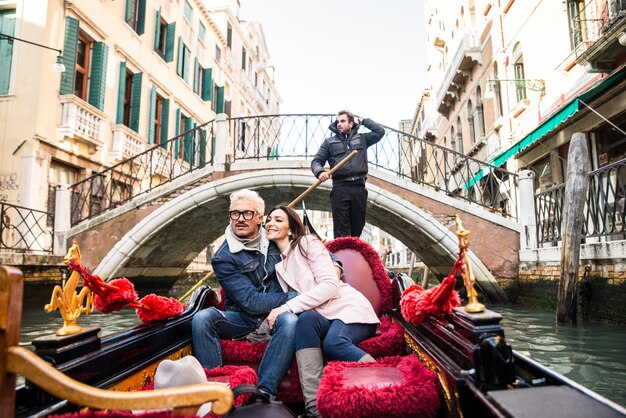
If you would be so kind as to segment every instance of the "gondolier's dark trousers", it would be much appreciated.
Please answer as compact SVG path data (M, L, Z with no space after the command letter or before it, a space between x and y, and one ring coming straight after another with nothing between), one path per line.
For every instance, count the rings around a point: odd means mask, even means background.
M334 234L334 238L349 236L360 237L365 224L367 200L368 193L365 186L365 179L359 177L358 179L343 181L334 181L331 193L331 201L333 218Z

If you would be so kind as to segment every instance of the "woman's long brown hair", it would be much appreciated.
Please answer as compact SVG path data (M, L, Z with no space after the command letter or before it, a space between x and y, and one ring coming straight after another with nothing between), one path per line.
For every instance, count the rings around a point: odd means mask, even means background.
M289 227L292 233L292 238L290 244L290 248L293 249L297 245L299 248L302 255L306 258L308 258L305 253L301 245L299 245L300 240L306 235L308 235L305 227L300 217L295 210L288 206L284 204L280 204L272 208L268 213L268 218L274 211L279 210L284 211L287 215ZM267 223L267 217L266 220Z

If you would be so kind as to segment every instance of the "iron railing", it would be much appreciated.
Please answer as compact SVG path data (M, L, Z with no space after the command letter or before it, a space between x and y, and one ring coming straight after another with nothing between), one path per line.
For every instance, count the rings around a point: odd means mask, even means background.
M54 213L37 210L0 202L0 250L22 251L52 253L54 246ZM47 227L47 221L52 218L52 227Z
M386 132L382 140L368 150L369 162L371 166L422 185L491 209L507 217L516 218L515 195L517 176L503 169L386 126ZM72 225L125 203L134 197L147 192L193 170L212 162L199 155L209 149L214 153L215 145L207 139L215 137L215 127L213 120L127 160L71 186L72 192ZM328 127L336 118L332 114L290 114L286 115L268 115L232 118L228 120L231 162L239 160L312 159L325 138L332 135Z
M215 137L214 124L213 120L186 131L167 141L155 145L141 153L118 163L107 169L70 186L72 193L71 211L72 211L71 221L73 225L126 203L135 197L146 193L179 177L212 163L212 154L207 154L207 150L213 150L214 146L207 146Z
M611 31L617 21L626 17L626 0L586 0L583 7L574 17L570 19L570 32L572 39L573 45L576 49L577 54L594 44L604 36ZM586 48L576 48L583 43ZM571 1L573 8L575 3Z
M626 238L625 220L626 216L625 206L626 186L626 158L589 173L589 187L583 214L583 226L582 234L583 238L601 237ZM550 243L555 246L562 237L561 231L563 203L565 188L565 184L559 184L535 196L536 209L537 237L539 243Z

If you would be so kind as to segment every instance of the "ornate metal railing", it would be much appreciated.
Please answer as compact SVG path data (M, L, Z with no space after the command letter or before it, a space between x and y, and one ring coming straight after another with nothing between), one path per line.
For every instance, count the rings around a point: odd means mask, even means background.
M165 142L153 145L145 151L122 161L107 169L70 186L72 193L72 214L71 221L73 225L128 202L135 197L146 193L179 177L212 163L212 155L207 155L207 150L214 149L206 144L211 142L215 134L213 120L185 132Z
M515 195L517 176L503 169L389 127L385 127L386 132L381 141L368 150L369 164L378 169L445 193L451 196L484 206L508 217L516 218ZM312 115L292 114L231 118L229 130L234 160L249 159L261 160L270 159L309 159L313 157L326 137L333 135L328 128L336 117L330 114Z
M589 187L583 214L584 220L582 233L584 238L599 237L617 237L621 239L626 237L625 219L626 215L625 207L626 185L626 159L611 164L589 173ZM562 214L565 184L561 184L553 187L535 196L536 210L537 236L539 243L551 243L555 246L561 237Z
M52 253L54 244L54 213L47 212L18 206L6 203L0 203L0 250L39 252ZM48 228L47 223L49 219L52 219L52 226Z
M626 17L626 0L586 0L583 7L574 17L570 19L570 30L574 47L576 47L576 53L579 54L602 38L604 36L611 31L617 21ZM567 7L574 7L574 2L569 2L573 5ZM582 44L583 48L577 48Z
M514 191L517 175L468 156L386 126L386 133L380 142L368 150L369 162L373 167L447 194L491 209L508 217L516 218ZM72 225L127 202L134 197L147 192L193 170L213 162L203 157L210 150L212 155L215 151L215 144L208 146L215 134L215 125L212 121L184 133L162 144L157 145L138 155L123 161L72 186ZM239 160L312 159L325 138L332 135L328 127L336 118L332 114L290 114L286 115L268 115L233 118L228 120L229 144L227 154L232 162Z

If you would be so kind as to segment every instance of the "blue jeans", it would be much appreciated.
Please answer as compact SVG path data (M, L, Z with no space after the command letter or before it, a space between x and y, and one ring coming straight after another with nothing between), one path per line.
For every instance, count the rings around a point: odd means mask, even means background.
M347 324L338 319L330 320L315 311L307 311L300 314L297 325L296 334L296 351L305 348L320 348L321 344L320 340L323 339L323 351L331 360L350 361L358 361L367 353L363 350L357 347L360 342L375 335L378 324L373 324L355 323Z
M196 313L192 321L193 353L204 368L210 369L223 365L222 358L220 339L242 339L249 333L255 330L258 324L242 312L232 311L221 311L212 307ZM278 316L271 333L271 338L263 356L258 372L259 378L259 389L274 397L281 379L292 363L295 352L295 333L298 316L288 312Z

